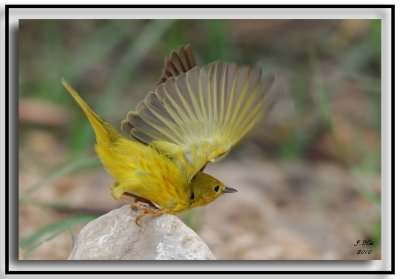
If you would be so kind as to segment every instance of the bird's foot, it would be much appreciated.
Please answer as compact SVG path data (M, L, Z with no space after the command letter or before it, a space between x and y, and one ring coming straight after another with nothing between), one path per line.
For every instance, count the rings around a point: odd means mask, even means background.
M135 218L135 223L139 226L141 226L140 222L143 217L148 216L157 217L166 213L167 212L163 209L157 208L152 202L147 200L143 198L130 193L125 193L121 196L120 200L127 204L140 210L141 210L140 214ZM135 199L134 201L128 198L128 197L132 197ZM145 204L147 205L142 205Z

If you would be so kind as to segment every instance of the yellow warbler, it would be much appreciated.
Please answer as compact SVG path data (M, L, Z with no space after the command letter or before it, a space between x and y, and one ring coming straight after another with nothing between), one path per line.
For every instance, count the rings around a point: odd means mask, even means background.
M205 165L225 156L229 151L257 122L264 114L269 104L265 102L268 90L273 82L273 78L262 80L260 67L240 67L231 63L217 61L202 67L197 67L191 47L186 45L166 59L164 69L155 89L137 106L136 111L130 112L122 123L122 130L128 134L129 138L124 136L97 115L64 79L62 83L84 112L91 123L96 136L95 150L105 168L116 181L110 187L113 197L127 201L126 197L135 196L137 201L129 203L144 210L141 217L147 214L155 216L165 213L175 214L191 208L208 204L224 193L236 192L236 190L226 186L219 180L203 172ZM138 201L147 201L153 208L141 206Z

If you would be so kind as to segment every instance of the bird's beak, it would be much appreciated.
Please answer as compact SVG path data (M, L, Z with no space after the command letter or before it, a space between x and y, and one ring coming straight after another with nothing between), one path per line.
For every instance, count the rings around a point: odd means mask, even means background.
M221 191L224 193L232 193L237 192L237 190L233 188L229 187L224 187L226 188Z

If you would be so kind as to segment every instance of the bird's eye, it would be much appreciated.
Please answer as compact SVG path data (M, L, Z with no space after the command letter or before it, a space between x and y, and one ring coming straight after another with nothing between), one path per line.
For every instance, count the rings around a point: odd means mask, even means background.
M190 200L194 200L194 193L193 191L190 197Z
M220 187L218 184L216 187L215 185L214 191L217 192L219 191Z

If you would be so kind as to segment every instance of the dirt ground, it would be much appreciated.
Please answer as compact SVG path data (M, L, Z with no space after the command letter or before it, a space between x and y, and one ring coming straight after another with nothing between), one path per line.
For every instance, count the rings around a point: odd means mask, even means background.
M344 167L332 162L315 162L279 163L263 158L239 159L207 165L206 171L238 190L237 193L226 195L206 207L193 209L189 214L180 214L179 217L194 228L208 245L218 259L239 260L339 260L348 259L355 260L380 258L379 244L372 245L373 253L365 255L357 255L358 250L354 245L357 240L369 240L379 220L379 209L375 204L359 194L357 182L349 171ZM46 206L20 204L20 236L21 240L48 224L77 213L88 213L103 214L122 205L118 201L112 200L107 187L113 180L101 169L95 169L60 178L37 190L32 196L48 202L61 201L69 206L63 209L56 209ZM24 259L66 259L71 251L73 243L70 232L66 231L43 243ZM42 170L30 168L20 174L21 185L29 185L26 182L38 179ZM367 178L367 182L372 184L377 194L380 190L380 178L372 176ZM77 235L82 225L76 225L71 228L73 234Z

